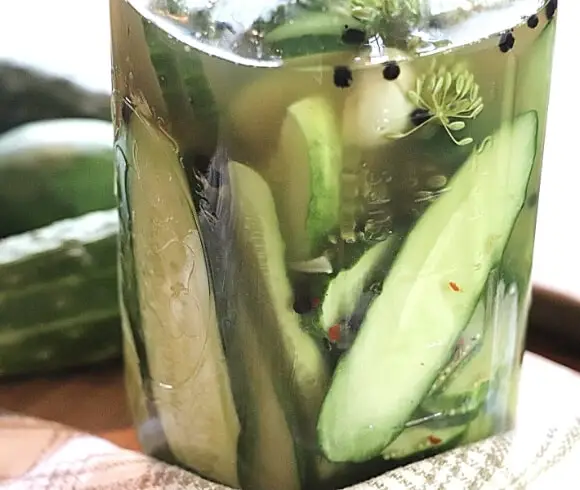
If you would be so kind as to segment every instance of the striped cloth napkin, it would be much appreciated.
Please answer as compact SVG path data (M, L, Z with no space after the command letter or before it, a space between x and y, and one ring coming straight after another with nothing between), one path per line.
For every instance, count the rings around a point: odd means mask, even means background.
M523 366L517 426L513 431L412 464L355 486L349 490L527 490L577 489L580 485L580 375L538 356L526 353ZM152 459L139 453L122 449L104 440L61 425L17 415L0 415L0 490L226 490L223 486L211 483L183 470Z

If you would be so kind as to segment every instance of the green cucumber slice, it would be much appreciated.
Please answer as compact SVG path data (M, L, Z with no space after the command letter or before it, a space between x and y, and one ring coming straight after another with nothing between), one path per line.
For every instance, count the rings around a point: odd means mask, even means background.
M310 259L317 256L316 252L325 238L338 223L340 211L340 205L342 158L340 134L332 104L323 97L315 96L298 101L289 107L281 132L279 151L268 173L268 180L272 182L283 235L288 250L289 260L296 261Z
M273 375L271 360L260 345L259 338L260 333L248 313L251 306L244 304L241 294L237 299L235 330L228 339L228 358L237 379L234 395L240 416L241 428L238 447L238 471L241 487L256 490L268 490L278 488L293 490L301 490L301 484L293 438L286 418L286 414L276 391L276 381Z
M547 112L550 94L552 61L556 32L556 22L549 22L534 43L534 47L527 52L520 60L518 68L516 85L518 89L515 95L515 114L520 115L533 110L542 115ZM538 134L543 135L545 128L545 121L539 121ZM543 138L539 138L538 144L542 145Z
M494 328L487 328L486 319L486 310L485 293L478 303L471 318L470 319L460 338L461 346L458 346L452 358L440 373L431 387L427 395L426 401L438 395L449 386L451 380L457 377L457 373L462 371L464 366L469 362L478 357L482 349L482 345L485 341L494 339L488 339L489 333Z
M523 209L513 230L508 246L504 252L503 261L503 266L507 275L515 280L518 286L521 299L525 301L531 286L530 281L533 263L534 243L538 209L536 196L527 202Z
M502 413L509 411L508 402L510 390L511 371L514 364L513 354L516 346L514 342L518 329L519 309L517 292L514 292L502 281L491 286L494 294L485 306L482 300L478 305L472 321L480 323L483 334L477 348L466 357L459 368L451 373L439 390L424 400L421 404L422 409L432 413L442 412L451 415L474 411L491 398L495 398L500 406L497 412Z
M383 285L382 293L372 304L352 348L339 363L320 415L318 429L321 447L330 461L365 461L378 455L400 432L415 410L446 363L481 294L491 270L500 259L514 222L522 206L536 151L537 115L532 112L518 117L513 124L502 126L492 137L489 145L481 153L474 152L452 179L449 190L427 209L408 236ZM456 291L449 285L454 281L462 290Z
M122 351L124 371L124 385L126 390L129 413L133 416L134 427L141 427L148 422L150 415L147 404L146 388L144 386L143 377L140 371L140 361L132 331L130 327L130 321L126 310L122 303L121 308L122 344Z
M231 164L232 188L236 212L236 244L238 257L235 262L239 265L237 286L251 303L260 307L253 307L248 313L255 326L263 351L268 354L268 367L274 375L276 390L286 412L286 416L295 440L300 441L300 447L297 447L301 476L306 472L313 471L319 475L328 470L323 462L317 459L316 422L330 379L329 367L318 344L301 327L299 315L292 310L293 296L284 261L285 252L272 194L265 180L255 171L244 165L235 162Z
M343 42L342 37L346 27L364 31L364 25L352 18L335 13L323 12L308 12L291 19L264 35L264 42L273 50L284 58L305 56L311 54L349 50L354 50L359 47Z
M239 428L217 321L211 282L206 267L197 218L176 150L168 139L139 117L135 116L130 120L128 148L134 148L128 170L129 196L132 212L133 250L136 269L143 338L146 346L146 358L140 361L148 363L153 398L169 448L178 460L207 478L237 487L237 444Z
M539 114L537 148L536 155L538 162L531 177L528 192L528 201L515 226L507 248L504 254L504 265L509 274L517 281L522 301L526 300L529 293L536 225L538 196L541 176L541 158L543 154L551 81L551 70L556 29L556 22L549 22L535 43L534 47L525 54L518 65L514 110L516 115L534 110Z
M181 150L196 150L206 155L212 155L216 146L219 121L215 98L207 80L201 58L194 50L186 51L184 45L175 39L170 37L158 27L143 19L144 31L150 51L150 58L156 72L168 113L169 123L172 135L178 143Z
M298 16L279 26L267 33L264 37L264 41L268 43L274 43L289 39L293 39L316 35L321 36L331 35L339 39L347 26L352 29L365 29L362 23L349 16L344 16L336 13L318 12L308 12Z
M373 276L380 272L384 276L389 264L394 258L401 242L401 238L397 235L391 235L383 241L378 243L365 252L351 268L340 272L336 277L330 280L321 306L320 327L326 331L335 324L352 315L359 303L360 298L364 288L369 286Z
M429 397L422 402L420 406L423 411L430 413L441 413L450 417L468 414L475 412L484 404L489 393L491 385L491 381L488 379L476 381L466 386L460 383L452 384L448 390L444 391L441 395ZM492 374L487 377L491 378Z

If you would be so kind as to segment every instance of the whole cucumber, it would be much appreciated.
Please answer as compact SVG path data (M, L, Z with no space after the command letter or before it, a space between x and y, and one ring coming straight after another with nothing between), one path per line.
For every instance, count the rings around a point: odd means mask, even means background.
M27 123L1 135L0 140L0 238L28 231L48 225L58 220L79 216L92 211L110 209L115 206L114 183L113 125L109 122L89 119L61 119Z

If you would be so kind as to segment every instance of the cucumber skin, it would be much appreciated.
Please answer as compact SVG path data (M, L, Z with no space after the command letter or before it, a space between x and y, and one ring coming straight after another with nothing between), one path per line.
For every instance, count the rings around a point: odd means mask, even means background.
M97 213L66 221L70 236L78 235L79 240L89 224L96 226L100 223L102 233L92 231L98 238L94 241L79 242L83 248L83 255L71 254L70 244L65 240L59 243L57 229L62 230L62 222L42 229L0 241L0 375L11 375L58 370L120 358L122 352L119 305L118 301L116 257L117 228L115 222L116 210ZM22 252L15 262L6 261L19 247ZM25 243L34 243L34 252L27 256Z
M310 168L310 184L311 194L306 225L311 245L311 249L315 249L326 234L330 232L339 221L340 209L340 179L342 164L342 156L338 137L339 131L334 122L332 106L323 98L309 98L294 104L289 110L294 116L297 121L301 121L301 125L307 140ZM307 117L317 111L327 118L322 121ZM322 133L318 133L310 125L314 122L321 122ZM316 139L317 134L322 139Z
M113 150L96 155L64 158L57 160L46 158L35 166L14 166L10 168L0 168L0 238L18 234L45 226L59 220L75 217L97 210L111 209L115 204L113 189Z
M484 404L489 392L494 384L489 381L482 381L471 390L463 393L448 395L444 392L438 396L433 396L432 398L425 400L421 403L421 409L429 413L443 413L448 416L455 416L469 414L476 411Z
M125 177L131 230L131 256L136 270L123 272L122 283L128 286L123 301L127 309L138 293L140 325L124 325L127 333L132 326L135 345L142 343L144 350L138 353L140 365L146 364L149 377L143 380L152 423L157 426L157 435L146 449L192 470L206 478L235 487L239 486L236 463L239 424L231 391L225 356L216 316L214 289L205 258L203 235L174 142L143 118L133 114L128 128L127 147L133 148ZM178 284L182 293L174 296L167 284ZM145 442L147 435L143 423L139 436ZM163 454L159 451L159 439L165 439ZM134 281L136 288L131 292L130 283Z
M430 427L427 425L407 428L383 451L382 455L384 459L400 459L410 457L423 452L432 450L441 451L449 447L462 438L467 429L467 425L459 425L442 428ZM431 443L428 438L429 434L440 438L441 442L437 444Z
M322 303L320 317L317 322L318 326L326 332L336 323L352 316L355 311L364 289L369 286L377 271L387 271L396 256L400 246L400 235L391 235L383 241L378 243L362 254L351 268L339 272L337 276L329 280Z
M168 112L168 124L181 149L194 150L209 156L213 154L217 146L219 119L213 92L205 76L202 60L194 51L184 52L181 44L174 39L170 38L160 29L144 19L143 26L149 49L150 60L156 72L158 81Z
M113 140L113 128L111 124L103 121L68 119L28 123L0 136L0 238L18 234L49 225L56 221L79 216L93 211L111 209L116 205L113 189L114 169ZM106 135L109 126L111 135L109 140Z
M431 367L427 368L428 355L415 371L409 368L400 374L425 371L418 383L420 388L411 394L386 416L377 407L381 402L379 393L388 392L387 383L389 372L382 372L379 387L370 388L369 372L379 377L371 362L381 359L386 366L391 358L386 351L393 348L381 340L388 340L393 346L392 335L380 339L377 330L367 330L364 324L352 348L339 363L323 406L318 425L319 440L326 456L332 461L366 461L379 454L384 447L397 436L436 378L439 371L449 359L443 353L450 352L462 329L457 327L457 335L447 339L445 346L439 346L439 351ZM537 115L534 110L516 119L508 128L504 126L495 133L495 144L500 143L508 147L507 159L516 149L510 142L513 138L512 131L517 127L522 134L522 139L530 141L530 154L525 167L525 176L522 168L518 168L519 174L508 173L504 178L519 179L521 189L504 192L506 199L518 200L519 206L513 206L514 220L520 212L536 152L536 143L538 122ZM503 236L493 236L494 240L487 245L487 267L470 268L471 276L475 275L472 271L490 270L500 258L511 230ZM474 285L479 288L472 301L466 303L450 317L456 325L465 324L476 306L476 301L485 283L485 276L480 271ZM404 267L397 264L412 260L405 257L417 252L405 243L393 267L392 277L410 281ZM452 180L451 189L460 175L469 182L472 178L468 172L474 173L473 166L488 164L481 156L476 156L469 167L463 166ZM432 206L418 223L412 233L436 210L450 206L446 202L457 203L443 197ZM452 194L460 203L474 192L472 187L465 183L463 191ZM460 284L472 284L465 272L459 278ZM392 287L383 287L383 294L393 295ZM448 294L449 302L460 301L458 296L453 297ZM379 297L373 306L382 307ZM350 421L350 430L345 430L346 421ZM361 354L361 344L366 346L366 351ZM496 166L495 173L501 172L500 167ZM367 319L373 311L371 306ZM482 205L476 201L471 205ZM385 422L385 417L393 420Z
M285 241L286 251L291 261L307 260L316 257L327 236L338 224L340 212L342 154L340 140L340 134L332 104L322 96L316 95L301 99L289 106L282 126L277 156L275 162L269 170L267 180L273 186L282 234Z
M47 285L61 281L64 285L85 280L88 277L97 277L102 275L104 270L109 270L117 267L117 246L119 223L117 209L113 209L106 211L96 211L83 216L59 221L48 226L22 234L13 236L0 241L0 298L7 293L14 297L43 287L50 291L44 294L54 294ZM12 321L22 321L21 315L31 315L33 323L37 317L26 308L20 315L12 317ZM10 307L0 301L0 307Z
M348 45L341 40L347 24L349 28L364 31L364 25L352 17L334 14L328 12L322 13L307 12L298 15L270 31L264 37L265 44L274 52L284 58L290 58L331 52L350 51L354 53L358 46Z
M3 333L14 332L22 332L29 328L41 325L47 325L62 322L74 318L89 317L93 314L102 314L106 312L119 318L118 296L117 289L117 272L114 266L98 276L91 275L83 277L63 275L63 279L46 282L41 285L26 288L0 292L0 328Z
M503 265L519 285L521 301L528 309L527 297L531 292L530 276L531 278L534 247L534 236L536 231L537 213L537 198L532 197L539 192L545 139L546 126L550 95L551 79L551 70L557 23L557 19L553 18L545 27L540 36L536 41L537 47L532 50L520 61L521 66L518 71L517 82L518 88L514 105L516 115L533 110L542 115L539 120L537 150L537 163L529 185L528 196L532 198L519 217L513 231L509 246L504 253Z
M321 405L330 380L330 369L321 347L301 326L299 315L292 310L292 294L284 263L284 244L277 222L277 216L272 195L265 180L247 166L232 162L233 191L238 195L237 218L239 256L234 259L239 266L237 287L244 291L245 299L261 307L248 310L248 317L254 321L259 343L275 383L276 392L286 413L286 419L296 443L296 458L302 481L316 481L320 485L340 471L341 467L324 460L316 446L316 423Z
M242 296L238 293L236 323L228 339L228 359L232 372L238 380L233 392L241 427L238 443L238 473L241 486L250 490L268 490L276 488L287 490L300 490L301 484L296 449L280 398L276 392L275 379L268 354L260 345L258 338L259 333L248 315L249 310Z
M4 343L0 332L0 376L10 376L58 371L71 368L102 363L108 361L120 359L122 354L121 339L120 318L112 312L101 318L78 318L72 319L71 328L67 332L64 328L59 331L40 331L35 333L28 338L20 339L16 342ZM26 335L25 329L22 334Z

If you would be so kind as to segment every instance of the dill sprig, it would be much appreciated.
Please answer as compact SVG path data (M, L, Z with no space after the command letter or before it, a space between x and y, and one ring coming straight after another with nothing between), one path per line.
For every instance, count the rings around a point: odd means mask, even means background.
M381 37L384 41L397 44L408 42L410 33L413 28L417 26L421 19L421 12L422 0L350 0L349 4L350 14L352 17L365 25L367 33L372 36L377 35Z
M414 90L410 90L407 94L408 99L418 108L424 111L426 115L425 120L416 127L405 133L397 135L389 135L390 138L401 138L411 134L433 121L438 121L444 128L454 143L460 146L464 146L472 143L474 138L468 137L458 140L453 133L465 129L466 125L465 120L473 120L481 113L484 107L483 99L479 94L479 86L476 82L473 74L461 66L457 66L450 70L440 67L418 77Z
M421 0L351 0L351 12L354 17L361 21L371 24L377 24L384 20L404 20L410 23L414 23L420 18L421 10Z

